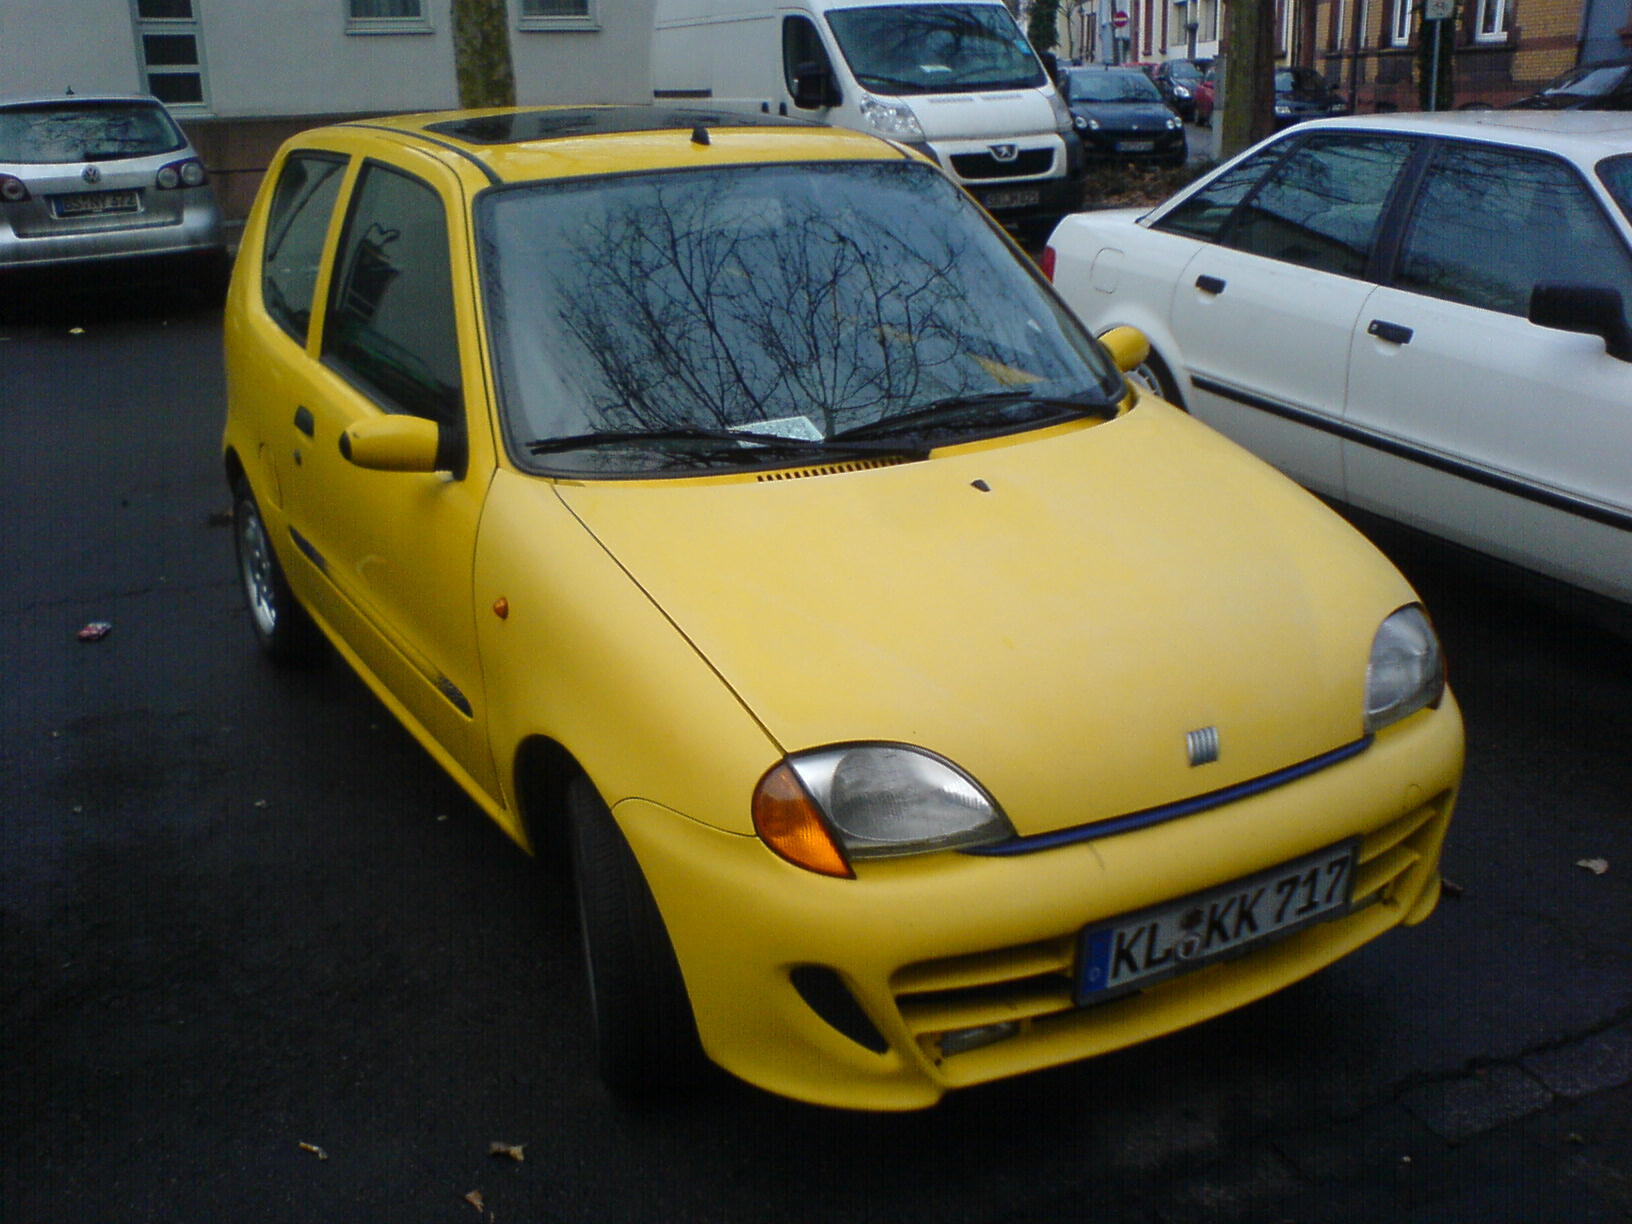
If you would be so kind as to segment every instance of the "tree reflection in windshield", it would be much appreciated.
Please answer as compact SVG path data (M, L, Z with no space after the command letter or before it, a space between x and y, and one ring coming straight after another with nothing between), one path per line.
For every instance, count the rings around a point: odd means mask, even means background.
M579 180L491 193L481 211L484 274L507 428L517 452L530 441L609 431L739 428L816 440L948 397L1018 389L1052 397L1114 395L1115 382L1088 342L1030 277L966 198L928 166L885 162L776 165ZM599 450L551 455L550 467L649 467L652 457Z

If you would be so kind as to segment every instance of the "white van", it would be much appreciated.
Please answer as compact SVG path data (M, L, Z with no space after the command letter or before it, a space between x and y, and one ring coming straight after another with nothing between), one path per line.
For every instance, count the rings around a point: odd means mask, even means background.
M1069 112L1032 48L1002 0L673 0L656 0L652 60L654 98L668 103L705 102L710 108L791 116L878 134L913 146L928 154L1011 228L1044 230L1062 215L1080 208L1083 158Z

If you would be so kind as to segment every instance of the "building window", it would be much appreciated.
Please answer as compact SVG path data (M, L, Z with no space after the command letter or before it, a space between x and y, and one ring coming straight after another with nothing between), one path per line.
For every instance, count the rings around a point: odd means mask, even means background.
M425 0L346 0L347 8L346 33L351 34L419 34L430 33L432 29L426 10Z
M133 11L140 61L147 92L185 113L206 111L208 107L199 24L192 0L134 0Z
M1481 41L1506 41L1507 0L1478 0L1476 16L1476 40Z
M523 30L594 30L599 28L596 10L596 0L521 0L519 28Z
M1407 46L1411 42L1413 5L1411 0L1394 0L1391 25L1390 40L1393 46Z

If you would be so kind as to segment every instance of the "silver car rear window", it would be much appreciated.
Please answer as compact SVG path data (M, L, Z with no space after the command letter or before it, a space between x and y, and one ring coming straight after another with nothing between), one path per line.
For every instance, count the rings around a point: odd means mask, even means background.
M167 112L156 104L133 101L82 101L64 100L0 108L0 163L25 164L49 164L105 161L167 153L187 148L187 141Z

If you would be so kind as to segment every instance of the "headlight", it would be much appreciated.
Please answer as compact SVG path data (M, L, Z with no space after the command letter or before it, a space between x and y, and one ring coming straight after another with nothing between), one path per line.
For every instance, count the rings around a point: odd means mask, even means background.
M1191 95L1191 91L1188 87L1181 85L1176 85L1172 88L1176 98L1189 98Z
M1073 120L1075 128L1080 131L1089 129L1089 121L1085 116L1077 115Z
M1057 90L1049 89L1047 94L1050 106L1056 122L1056 130L1062 132L1070 130L1077 122L1069 108Z
M1084 119L1086 128L1089 130L1099 131L1101 125L1097 119L1092 117L1081 117Z
M1445 684L1443 661L1437 637L1421 605L1411 604L1396 611L1383 622L1374 639L1367 668L1365 726L1368 732L1380 730L1423 708L1439 704Z
M899 744L852 744L791 755L765 775L753 795L753 816L756 830L772 849L796 864L826 875L851 876L850 860L910 855L952 848L991 844L1013 836L1013 827L980 785L945 759L923 750Z
M907 141L924 141L926 137L920 124L910 107L900 103L887 101L864 94L857 105L860 113L876 131L886 136Z
M1183 127L1183 121L1176 116L1171 116L1166 122L1168 130L1176 130Z

